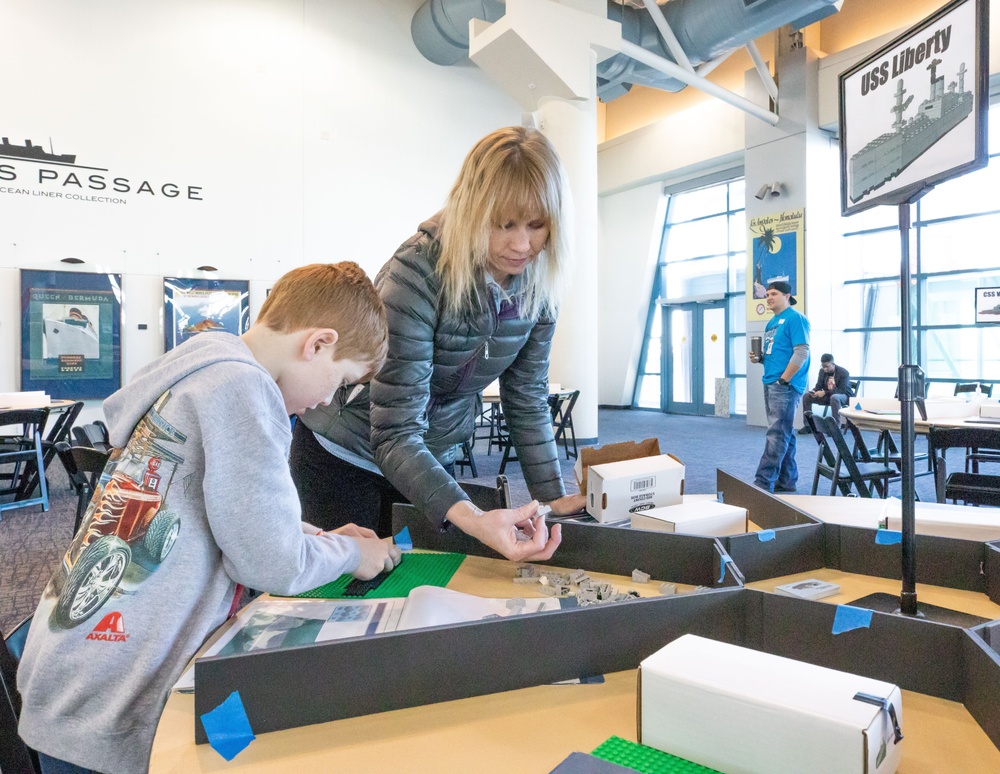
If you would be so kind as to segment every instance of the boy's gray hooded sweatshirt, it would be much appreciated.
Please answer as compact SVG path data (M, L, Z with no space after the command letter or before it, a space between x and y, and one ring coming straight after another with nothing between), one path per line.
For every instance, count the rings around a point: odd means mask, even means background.
M301 523L299 501L286 464L292 435L279 387L238 336L204 332L143 368L129 385L104 401L112 445L126 448L106 472L79 531L45 591L34 616L18 676L23 705L19 730L26 743L45 754L110 774L146 771L157 724L169 691L207 636L227 618L237 583L265 592L292 594L313 588L357 568L360 556L355 542L333 535L316 536L316 529Z

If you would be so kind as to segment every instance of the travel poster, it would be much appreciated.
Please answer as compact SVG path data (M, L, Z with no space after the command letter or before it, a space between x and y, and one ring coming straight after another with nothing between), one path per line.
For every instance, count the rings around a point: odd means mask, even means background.
M121 275L32 270L24 269L21 273L21 391L43 390L55 399L104 399L121 386Z
M231 280L164 278L164 326L166 351L201 333L222 331L237 335L244 333L249 327L249 282L245 280Z
M788 282L798 303L797 310L804 313L804 300L802 292L804 284L804 210L800 209L749 218L749 243L747 253L747 321L767 320L771 314L765 303L767 284L776 281Z

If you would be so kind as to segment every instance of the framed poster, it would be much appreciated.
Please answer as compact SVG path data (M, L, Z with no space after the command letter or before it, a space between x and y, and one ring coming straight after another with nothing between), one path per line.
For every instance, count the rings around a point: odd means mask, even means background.
M20 389L24 391L43 390L55 399L103 399L121 387L121 275L21 269L21 372Z
M1000 323L1000 287L992 287L988 288L975 288L975 304L976 316L975 323L980 324L984 323L991 324L995 324Z
M842 211L845 216L881 204L897 205L910 201L939 182L985 166L988 160L986 143L988 102L988 0L954 0L839 76L841 192Z
M164 278L164 316L165 350L169 351L193 336L204 332L223 331L238 335L249 329L249 280L231 280Z
M804 285L804 210L799 209L750 218L748 226L749 243L747 253L747 321L758 321L768 319L771 314L765 303L767 285L772 281L787 281L800 305L797 311L804 312L804 299L798 297Z

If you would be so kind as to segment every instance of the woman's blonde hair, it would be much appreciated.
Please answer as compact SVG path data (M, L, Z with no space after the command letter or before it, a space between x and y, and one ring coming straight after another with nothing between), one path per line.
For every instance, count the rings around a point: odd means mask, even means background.
M445 311L459 315L476 306L484 272L488 269L489 245L492 229L512 220L541 217L546 221L549 232L543 251L524 271L520 316L531 319L544 311L554 314L569 273L569 258L566 240L568 230L565 175L561 161L548 140L538 130L522 127L507 127L493 132L479 141L468 154L446 203L441 226L441 252L437 267L441 281Z

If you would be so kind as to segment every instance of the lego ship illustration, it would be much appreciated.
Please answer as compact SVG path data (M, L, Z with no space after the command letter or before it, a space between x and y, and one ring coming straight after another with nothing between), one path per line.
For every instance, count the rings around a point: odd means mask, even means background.
M927 68L930 72L930 96L919 104L916 115L908 119L903 119L903 114L913 99L912 95L903 100L906 93L902 78L897 81L894 106L889 110L896 115L892 131L881 135L867 144L850 158L851 184L850 199L854 202L893 179L973 111L973 93L965 89L965 75L967 71L964 63L959 67L957 84L953 81L944 90L944 76L937 76L937 67L943 60L933 59Z
M0 142L0 156L39 161L47 161L74 164L76 158L75 154L56 154L52 149L50 139L50 149L47 153L43 146L34 145L31 140L26 140L23 146L10 143L7 137L1 137Z
M47 352L46 358L56 358L62 355L81 355L86 359L99 359L100 355L99 337L89 319L74 307L65 319L43 318L43 326Z

